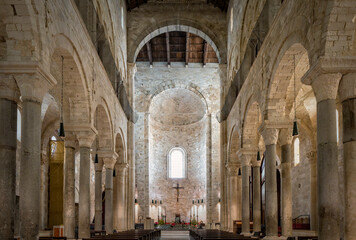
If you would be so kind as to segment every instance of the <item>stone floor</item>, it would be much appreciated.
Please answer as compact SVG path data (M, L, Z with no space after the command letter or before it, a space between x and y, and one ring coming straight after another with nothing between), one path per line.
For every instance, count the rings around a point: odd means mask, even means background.
M161 240L190 240L189 232L187 231L162 231L161 234Z

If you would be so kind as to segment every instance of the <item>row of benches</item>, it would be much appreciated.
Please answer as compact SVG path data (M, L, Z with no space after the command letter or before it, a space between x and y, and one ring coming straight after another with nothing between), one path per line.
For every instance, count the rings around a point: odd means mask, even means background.
M83 238L83 240L100 240L111 239L130 240L159 240L161 235L161 231L159 230L151 230L137 229L135 230L130 230L112 234L107 235L95 236L94 236L90 238Z
M199 229L197 230L190 230L190 236L196 240L235 240L254 239L260 239L257 237L246 237L235 233L225 232L227 231L213 230Z

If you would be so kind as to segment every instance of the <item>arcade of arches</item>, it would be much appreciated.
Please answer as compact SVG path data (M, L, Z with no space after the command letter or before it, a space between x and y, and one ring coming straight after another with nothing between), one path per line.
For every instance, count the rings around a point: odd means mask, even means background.
M0 239L34 239L51 234L60 225L67 239L89 238L91 232L104 230L108 234L142 227L150 230L157 221L162 229L170 223L190 223L187 229L199 222L199 227L239 233L248 236L261 232L265 239L283 239L299 235L316 236L322 240L354 240L356 232L356 0L351 0L139 0L0 0L0 164Z

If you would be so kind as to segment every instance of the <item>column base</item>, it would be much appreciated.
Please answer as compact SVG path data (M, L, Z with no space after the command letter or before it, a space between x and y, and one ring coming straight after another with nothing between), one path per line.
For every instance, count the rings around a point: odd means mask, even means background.
M244 236L248 237L246 236L251 236L251 233L249 232L243 232L239 234Z

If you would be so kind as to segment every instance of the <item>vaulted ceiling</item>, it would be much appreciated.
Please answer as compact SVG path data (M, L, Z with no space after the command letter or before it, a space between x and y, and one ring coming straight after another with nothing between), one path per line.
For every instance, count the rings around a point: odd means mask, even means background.
M228 8L229 2L229 0L126 0L126 2L127 10L130 11L135 8L141 7L139 6L146 3L171 4L202 4L206 3L209 4L213 4L215 8L216 7L220 8L222 11L226 12Z
M150 40L147 44L143 46L138 55L136 61L139 62L150 62L151 65L154 62L185 62L186 64L191 63L203 63L204 66L207 63L218 63L218 59L216 54L212 47L205 40L200 37L190 33L184 32L175 31L161 34L157 36Z

